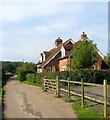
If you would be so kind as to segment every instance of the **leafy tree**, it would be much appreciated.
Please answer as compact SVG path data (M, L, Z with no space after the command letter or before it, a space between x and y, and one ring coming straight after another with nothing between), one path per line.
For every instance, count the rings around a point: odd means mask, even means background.
M106 53L108 54L104 57L104 61L110 66L110 53Z
M97 50L96 45L94 45L92 41L88 40L90 41L84 40L82 41L78 44L78 45L73 48L72 57L73 58L71 64L71 68L74 69L82 69L91 67L97 60Z
M8 72L15 73L16 71L16 69L17 67L22 65L24 63L20 62L14 62L6 61L2 61L2 68L6 74Z
M27 80L26 79L26 75L29 73L35 73L36 71L36 65L35 64L30 62L31 63L26 63L28 62L25 63L21 66L18 67L17 70L18 79L21 81Z

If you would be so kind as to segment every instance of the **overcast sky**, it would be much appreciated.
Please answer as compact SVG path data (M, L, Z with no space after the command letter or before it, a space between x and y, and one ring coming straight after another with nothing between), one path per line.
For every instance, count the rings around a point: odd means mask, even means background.
M5 0L1 2L0 3L0 39L2 51L1 50L2 54L1 59L3 60L22 61L22 60L26 61L37 62L39 59L40 52L45 51L43 50L48 50L54 47L54 43L56 39L60 36L63 40L64 41L70 38L74 41L76 41L81 38L80 37L83 31L87 34L89 39L93 40L97 45L100 51L101 51L105 56L108 51L108 5L107 1L99 2L102 0L95 2L90 2L86 0L86 2L77 2L70 0L53 0L55 1L51 2L48 0L39 0L39 2L34 0L9 0L12 2L8 2Z

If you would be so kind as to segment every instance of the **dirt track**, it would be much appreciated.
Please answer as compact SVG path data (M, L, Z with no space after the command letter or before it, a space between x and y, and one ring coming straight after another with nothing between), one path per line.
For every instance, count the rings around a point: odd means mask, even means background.
M4 108L4 114L5 118L76 118L76 116L73 110L72 109L70 104L65 102L60 98L55 98L54 95L49 93L45 92L42 91L41 88L34 86L23 84L22 84L17 80L16 79L15 75L14 77L12 77L4 88L5 89L4 102L5 107Z

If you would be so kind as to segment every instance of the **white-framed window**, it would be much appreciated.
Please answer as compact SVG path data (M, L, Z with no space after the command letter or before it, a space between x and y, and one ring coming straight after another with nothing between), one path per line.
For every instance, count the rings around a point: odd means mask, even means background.
M96 69L96 65L92 66L93 69L95 70Z
M62 71L66 71L66 66L62 66Z

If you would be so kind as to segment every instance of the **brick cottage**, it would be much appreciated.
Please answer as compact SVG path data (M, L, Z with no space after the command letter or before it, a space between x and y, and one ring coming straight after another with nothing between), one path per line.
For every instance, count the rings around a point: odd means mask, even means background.
M42 72L57 71L67 71L70 69L66 66L71 62L72 58L72 52L73 48L77 45L82 41L84 40L89 41L89 40L86 34L83 31L83 34L82 34L80 39L78 41L74 42L71 38L67 40L64 43L63 41L59 36L58 39L55 40L55 47L53 48L49 51L43 51L40 55L40 60L37 64L37 71L38 73ZM101 70L99 69L104 69L108 66L107 65L104 61L103 59L104 57L102 53L98 50L98 59L96 63L92 66L90 66L94 69Z

